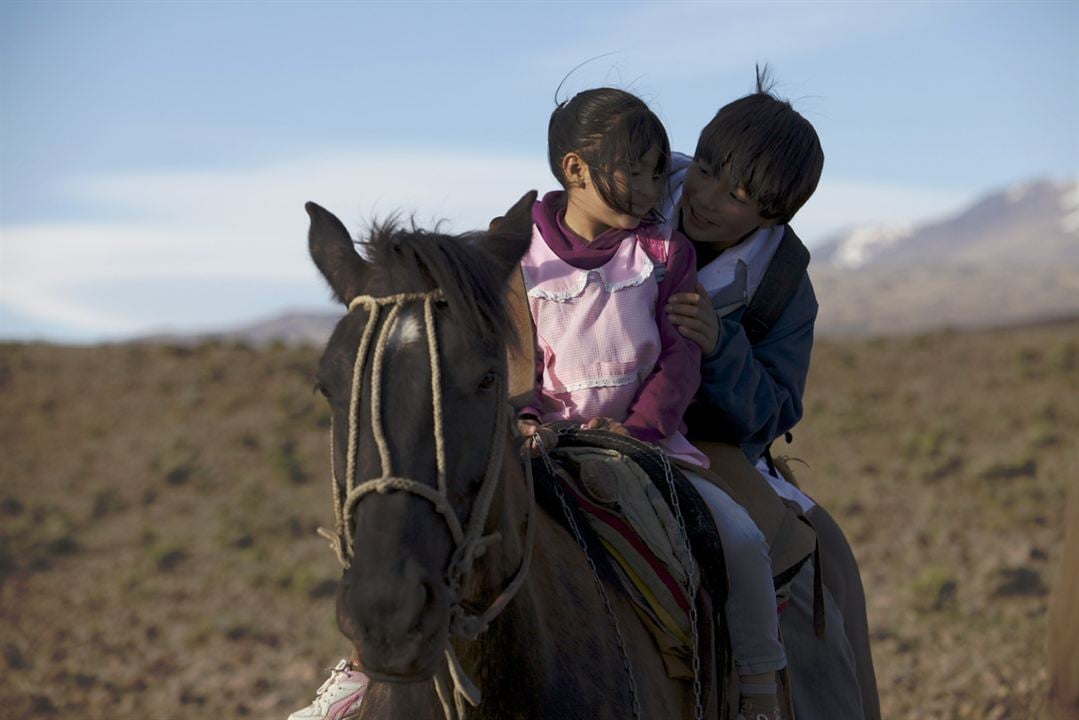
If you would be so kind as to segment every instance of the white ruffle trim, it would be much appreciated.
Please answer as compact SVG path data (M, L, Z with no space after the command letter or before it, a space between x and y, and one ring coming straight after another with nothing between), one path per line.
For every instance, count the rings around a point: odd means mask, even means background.
M638 276L623 281L619 283L607 283L605 278L604 286L606 291L610 293L626 288L640 285L649 279L653 274L655 266L650 259L646 259L646 265Z
M578 271L583 273L578 279L576 286L569 289L558 292L550 292L542 289L533 282L528 272L528 268L523 266L522 268L528 296L561 302L580 296L583 292L588 283L588 275L586 271Z
M592 378L587 379L556 388L545 388L552 392L559 393L572 392L584 389L603 387L619 387L631 384L638 381L638 374L635 372L623 374L623 375Z
M559 302L578 297L583 293L588 284L591 273L597 273L603 281L604 290L609 294L631 287L638 286L647 281L653 274L655 266L650 259L646 257L646 263L638 275L616 283L608 282L602 268L588 271L575 269L575 273L579 273L578 280L575 285L567 289L559 291L549 291L542 288L551 281L546 281L539 285L533 283L526 267L522 267L528 296Z

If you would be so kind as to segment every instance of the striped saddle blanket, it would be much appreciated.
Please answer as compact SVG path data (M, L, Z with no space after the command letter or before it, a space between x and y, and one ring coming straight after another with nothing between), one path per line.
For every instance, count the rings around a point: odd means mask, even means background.
M693 678L690 608L700 581L699 571L691 556L684 528L647 472L627 455L610 448L560 445L549 453L555 468L555 481L576 504L596 537L613 560L611 564L644 624L651 632L661 653L669 677L687 679Z

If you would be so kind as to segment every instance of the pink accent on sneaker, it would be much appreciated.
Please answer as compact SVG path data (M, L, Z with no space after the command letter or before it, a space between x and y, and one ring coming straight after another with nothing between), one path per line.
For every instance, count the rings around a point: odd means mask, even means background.
M351 669L350 661L343 659L331 669L331 674L317 691L314 701L309 705L291 714L287 720L350 720L358 714L369 682L368 678L364 673Z
M332 704L328 710L326 716L327 720L348 720L350 710L357 709L364 696L368 685L368 679L363 673L356 671L346 671L345 675L348 679L362 683L356 691Z

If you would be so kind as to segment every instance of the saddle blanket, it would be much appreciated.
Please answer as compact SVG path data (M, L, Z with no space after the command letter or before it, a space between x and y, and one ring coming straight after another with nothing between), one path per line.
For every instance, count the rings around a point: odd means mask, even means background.
M689 557L687 542L671 509L646 472L636 463L618 451L595 447L560 447L551 451L551 459L555 462L557 479L579 507L596 536L614 561L613 565L644 624L649 628L660 650L669 676L673 678L692 679L692 644L689 608L700 579L696 563Z

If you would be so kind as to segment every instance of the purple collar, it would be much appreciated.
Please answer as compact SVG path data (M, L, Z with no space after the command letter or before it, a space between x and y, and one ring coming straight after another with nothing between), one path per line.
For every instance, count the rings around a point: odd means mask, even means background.
M545 242L560 259L576 268L590 270L604 265L613 258L623 239L632 232L616 228L611 228L603 232L590 242L586 241L570 229L565 223L565 194L562 190L546 193L543 198L532 207L532 222L538 227Z

